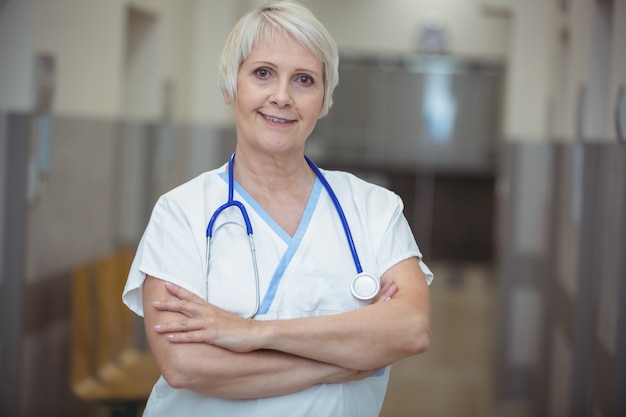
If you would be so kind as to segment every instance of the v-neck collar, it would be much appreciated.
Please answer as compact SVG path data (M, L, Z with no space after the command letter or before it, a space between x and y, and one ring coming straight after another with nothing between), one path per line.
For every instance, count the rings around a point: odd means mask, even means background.
M299 242L304 235L309 225L323 187L321 181L316 177L312 190L301 218L297 229L293 236L289 235L266 211L236 180L234 184L234 189L246 203L251 208L260 216L263 220L286 244L291 245L295 241ZM228 184L228 176L226 172L222 172L218 175Z
M241 197L287 245L287 248L279 262L274 272L257 314L262 315L268 312L276 295L280 283L286 271L297 251L305 235L320 197L323 186L319 178L316 178L313 188L298 227L293 237L288 234L285 230L276 223L262 207L245 189L235 182L234 189ZM220 177L228 184L228 177L226 173L220 173Z

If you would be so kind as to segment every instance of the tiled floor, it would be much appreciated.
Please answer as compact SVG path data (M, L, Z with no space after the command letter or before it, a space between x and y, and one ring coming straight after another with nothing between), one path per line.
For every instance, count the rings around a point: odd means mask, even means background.
M431 325L431 345L425 354L400 361L392 367L390 383L381 417L530 417L530 411L526 404L497 404L493 396L494 334L496 315L496 290L490 268L479 265L470 265L455 267L445 264L430 265L436 277L431 287L432 314Z

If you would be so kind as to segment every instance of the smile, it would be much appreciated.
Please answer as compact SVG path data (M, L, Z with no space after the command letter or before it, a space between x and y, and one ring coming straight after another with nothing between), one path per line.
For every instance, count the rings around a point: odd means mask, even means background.
M262 113L260 113L266 120L273 124L286 125L290 124L294 122L294 120L291 120L274 117L266 115Z

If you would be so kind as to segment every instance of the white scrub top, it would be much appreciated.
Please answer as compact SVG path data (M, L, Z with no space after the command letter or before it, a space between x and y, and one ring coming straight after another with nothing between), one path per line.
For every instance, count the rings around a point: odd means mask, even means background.
M230 207L219 216L210 248L209 277L206 281L206 228L211 216L217 208L227 201L228 180L224 167L205 173L165 194L158 201L136 252L123 295L123 302L137 314L143 316L141 287L146 275L172 282L195 293L216 305L240 314L249 314L255 306L255 282L248 242L243 219L238 209ZM298 229L293 237L286 233L242 187L235 183L235 199L241 201L247 209L253 227L262 298L256 320L270 320L321 316L354 310L369 303L355 299L350 292L350 284L356 270L338 213L320 181L316 181ZM157 382L148 401L144 416L182 416L186 417L207 416L340 416L377 416L382 406L389 376L389 369L359 382L318 385L294 394L255 400L225 400L201 395L182 389L172 389L162 377ZM421 259L421 254L404 215L402 200L390 191L359 179L349 173L323 170L324 175L337 195L348 221L363 270L379 277L392 266L407 258L417 257L429 285L434 276Z

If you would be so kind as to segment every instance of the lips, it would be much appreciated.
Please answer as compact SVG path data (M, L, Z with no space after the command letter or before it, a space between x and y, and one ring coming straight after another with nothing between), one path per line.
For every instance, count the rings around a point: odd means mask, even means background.
M293 120L281 118L271 116L260 113L263 117L266 120L272 124L277 125L287 125L291 124L295 122L295 120Z

